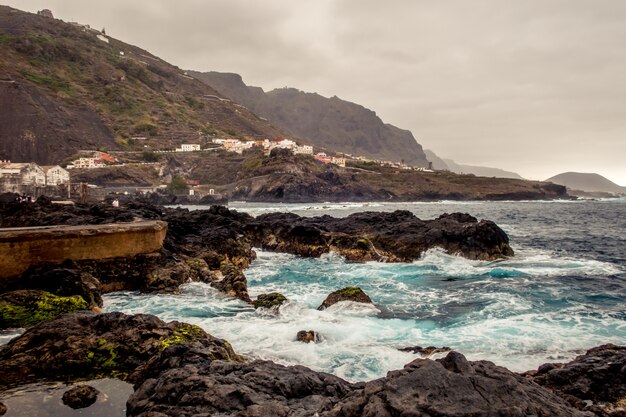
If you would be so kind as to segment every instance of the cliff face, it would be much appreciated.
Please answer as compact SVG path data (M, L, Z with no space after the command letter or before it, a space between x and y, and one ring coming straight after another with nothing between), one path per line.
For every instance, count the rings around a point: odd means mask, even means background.
M197 143L204 136L212 134L257 138L281 136L281 132L249 111L229 101L219 99L219 93L207 85L187 75L180 69L139 48L120 41L89 28L38 15L0 6L0 135L0 159L10 159L16 162L32 160L41 164L54 164L82 149L138 149L147 143L152 148L171 148L185 142ZM133 136L145 137L149 142L133 143Z
M559 174L548 179L546 181L565 186L569 189L575 190L579 190L587 192L601 192L621 194L626 194L626 188L614 183L601 175L594 173L567 172Z
M201 73L197 72L189 72L193 76L218 90L225 95L245 105L251 110L267 119L273 124L297 136L307 139L310 143L330 150L364 156L382 160L401 161L421 166L428 166L428 162L422 148L410 132L385 123L372 111L362 106L335 97L327 98L314 93L308 93L290 88L278 89L267 92L258 87L247 87L239 75L214 72Z

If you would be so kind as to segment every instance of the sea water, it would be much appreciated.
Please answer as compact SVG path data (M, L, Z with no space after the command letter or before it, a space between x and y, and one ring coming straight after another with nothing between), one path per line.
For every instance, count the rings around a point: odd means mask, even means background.
M334 253L314 259L257 250L257 258L245 272L251 297L270 292L280 292L290 300L276 311L256 310L242 301L223 295L206 284L190 283L183 286L179 295L163 295L122 292L104 296L106 311L155 314L165 320L178 320L196 324L215 336L227 339L240 354L289 365L296 364L331 373L352 381L374 379L415 359L415 355L397 349L412 346L449 346L473 360L487 359L516 371L532 370L542 363L569 360L591 347L605 343L626 344L626 203L623 199L606 201L512 202L368 203L277 205L234 203L229 207L255 215L276 211L290 211L305 216L325 214L344 216L361 211L410 210L423 219L435 218L445 212L467 212L477 217L494 220L508 233L516 256L491 262L468 260L433 248L413 263L350 263ZM329 293L346 286L359 286L373 299L374 305L344 302L319 312L317 308ZM319 343L304 344L295 340L299 330L314 330L322 337Z

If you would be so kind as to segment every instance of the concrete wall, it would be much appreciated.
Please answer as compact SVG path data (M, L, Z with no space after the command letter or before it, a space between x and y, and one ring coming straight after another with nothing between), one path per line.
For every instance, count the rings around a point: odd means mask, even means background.
M29 266L47 263L58 264L67 259L74 260L83 260L87 259L96 260L120 257L132 257L136 255L158 251L162 246L167 230L167 223L160 221L138 221L140 222L79 226L60 226L17 228L10 228L0 229L0 279L19 276L27 270Z

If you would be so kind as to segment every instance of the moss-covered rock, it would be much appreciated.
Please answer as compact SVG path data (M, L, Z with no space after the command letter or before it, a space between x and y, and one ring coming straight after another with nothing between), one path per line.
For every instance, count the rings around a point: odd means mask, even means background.
M57 296L46 291L34 290L21 290L5 293L0 296L0 328L19 327L29 327L41 322L52 320L63 314L88 309L90 305L80 296Z
M226 341L211 336L197 326L178 322L166 323L154 316L142 314L132 316L119 313L106 313L97 315L91 312L80 312L66 315L54 320L33 326L20 336L14 339L0 349L0 390L12 384L38 379L69 381L109 377L114 377L124 380L130 380L135 372L154 357L190 344L199 346L206 350L212 359L241 361L242 359Z
M264 308L268 309L273 307L277 307L281 305L287 301L287 298L283 295L274 291L273 293L264 294L260 294L254 302L254 308L256 309L260 308Z
M323 302L318 308L318 310L322 310L331 306L341 301L350 301L364 303L372 303L371 299L368 295L364 293L362 289L358 287L345 287L328 295L326 299Z

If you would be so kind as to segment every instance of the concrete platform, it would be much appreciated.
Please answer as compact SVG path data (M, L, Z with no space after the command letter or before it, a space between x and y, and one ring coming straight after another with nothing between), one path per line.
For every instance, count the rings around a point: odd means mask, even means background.
M98 225L72 226L56 226L13 228L0 228L0 279L19 276L32 265L45 264L59 264L66 260L94 260L133 256L158 251L162 246L167 230L167 223L162 221L139 221L130 223L118 223Z

